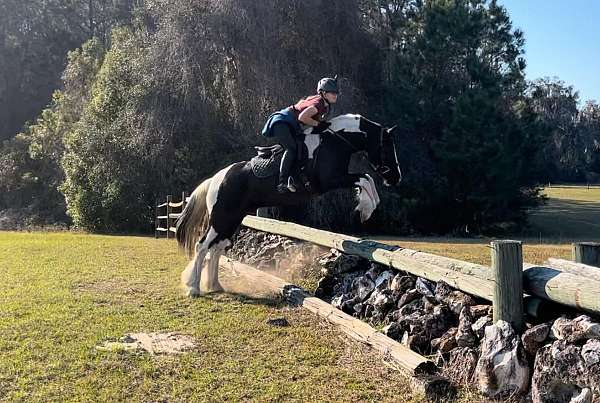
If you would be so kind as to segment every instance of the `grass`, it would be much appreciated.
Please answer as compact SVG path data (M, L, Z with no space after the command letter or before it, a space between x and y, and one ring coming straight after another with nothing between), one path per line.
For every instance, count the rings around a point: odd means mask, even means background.
M516 239L521 239L523 243L524 262L536 264L542 264L550 257L571 259L571 242L586 240L600 240L600 186L591 187L562 185L544 189L544 194L548 197L548 201L545 205L540 207L531 214L531 229L524 232L527 236L512 235ZM489 249L489 243L494 238L450 238L446 237L428 238L400 238L378 237L379 240L388 243L475 263L490 265L491 255Z
M178 287L179 273L185 265L184 258L178 254L174 242L140 237L101 236L66 233L17 233L5 232L0 235L0 401L337 401L423 401L420 397L412 394L406 381L397 373L384 367L376 353L365 354L365 348L342 337L333 329L305 311L289 308L272 299L252 299L237 295L221 294L192 300L183 296ZM147 354L97 351L94 347L103 341L117 339L126 332L175 331L191 335L199 341L199 346L193 351L177 356L151 356ZM266 326L266 318L286 316L292 325L283 329Z
M593 187L561 185L545 188L544 193L548 198L548 204L532 212L531 219L531 234L544 238L557 238L559 241L565 239L577 240L584 239L600 239L600 186Z

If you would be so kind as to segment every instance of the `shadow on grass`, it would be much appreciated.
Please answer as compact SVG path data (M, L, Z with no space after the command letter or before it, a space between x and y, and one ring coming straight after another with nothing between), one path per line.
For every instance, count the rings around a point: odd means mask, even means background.
M578 239L589 238L600 238L600 200L597 202L562 199L550 199L546 205L538 210L532 213L530 219L531 227L528 232L533 236L568 238Z
M223 291L225 292L218 292L200 295L198 298L208 300L214 302L224 302L225 300L229 300L251 305L260 305L272 308L280 309L289 305L283 298L281 295L274 294L270 297L249 295L242 292Z

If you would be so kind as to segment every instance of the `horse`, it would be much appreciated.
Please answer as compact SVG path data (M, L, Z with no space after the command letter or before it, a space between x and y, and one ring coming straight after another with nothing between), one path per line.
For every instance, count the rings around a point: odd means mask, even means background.
M368 173L350 174L348 170L351 156L358 152L366 152L367 159L374 170L383 180L384 186L398 185L402 177L393 140L394 127L387 128L360 115L348 114L331 119L329 128L321 132L315 128L310 127L304 130L304 155L306 162L304 171L311 185L309 190L301 190L294 193L280 193L276 191L278 166L277 145L269 148L260 148L259 152L271 154L272 174L265 177L255 174L257 157L251 160L233 163L202 182L192 193L176 224L176 240L191 260L180 276L188 297L200 296L200 292L215 292L223 290L218 279L218 259L232 243L232 238L240 225L245 215L254 213L258 208L272 206L291 206L303 204L310 198L338 188L358 187L358 204L356 208L363 223L369 218L380 202L374 180ZM207 268L203 270L204 259L208 258Z

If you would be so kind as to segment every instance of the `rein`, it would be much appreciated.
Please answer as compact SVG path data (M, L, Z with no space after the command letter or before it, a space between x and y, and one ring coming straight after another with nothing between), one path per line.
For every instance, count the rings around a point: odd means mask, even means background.
M350 141L337 132L330 129L325 130L325 132L329 132L333 134L344 142L349 145L354 152L358 152L363 151L354 146ZM381 165L376 167L370 160L367 156L367 161L370 167L381 176L382 175L389 171L389 167ZM383 145L383 138L382 134L384 129L382 126L379 136L379 151L381 152ZM368 135L365 133L366 139L368 143Z

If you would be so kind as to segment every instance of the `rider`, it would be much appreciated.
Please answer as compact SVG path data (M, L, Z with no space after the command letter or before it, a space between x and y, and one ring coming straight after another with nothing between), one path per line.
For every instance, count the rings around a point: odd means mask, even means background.
M322 78L317 85L317 94L303 99L291 106L274 113L268 119L263 129L262 134L268 137L273 136L277 138L280 145L285 149L281 160L279 177L278 192L296 192L296 187L290 173L298 155L302 153L302 144L298 143L302 136L302 125L316 127L319 132L326 130L330 124L326 119L330 111L330 105L337 101L338 91L337 75L333 78Z

